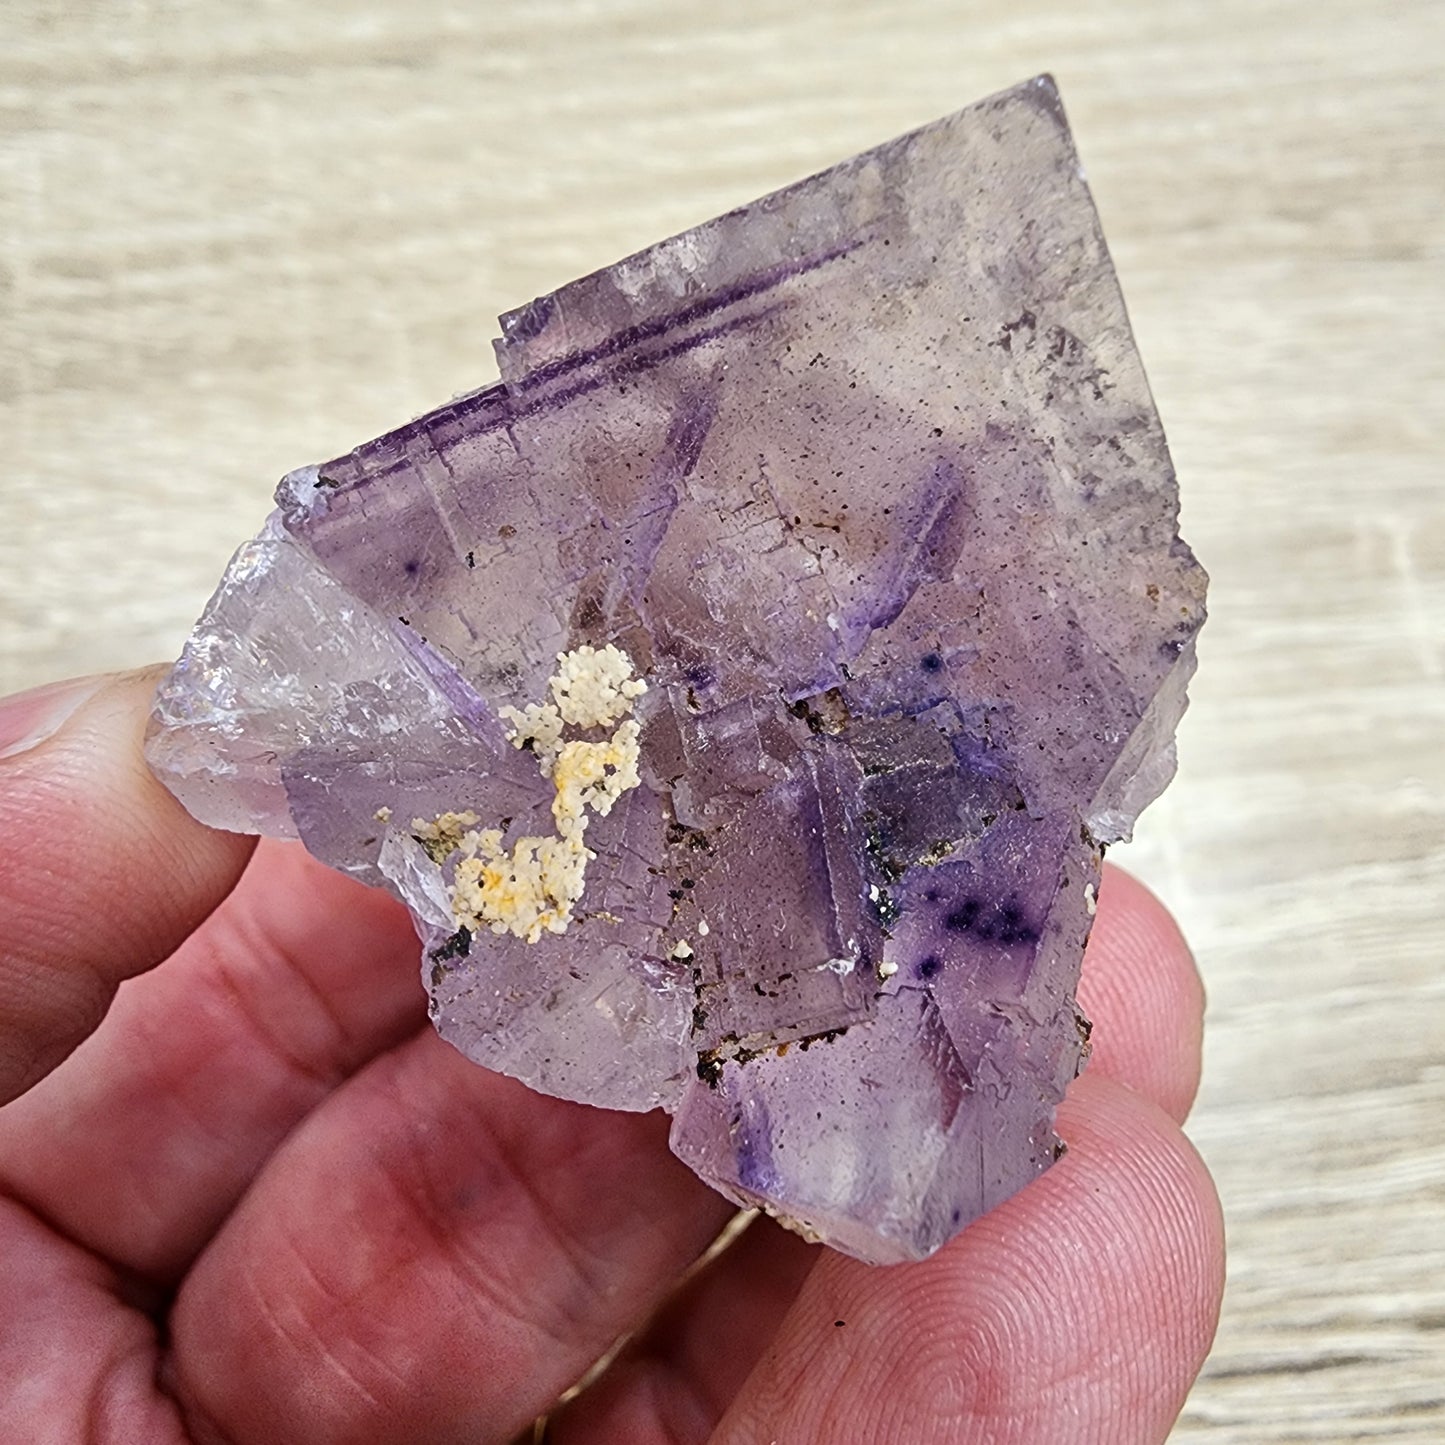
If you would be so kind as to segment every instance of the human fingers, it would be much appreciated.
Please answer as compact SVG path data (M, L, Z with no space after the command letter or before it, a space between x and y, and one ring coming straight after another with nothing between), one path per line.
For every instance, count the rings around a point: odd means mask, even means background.
M1201 1065L1204 1000L1203 986L1191 953L1172 915L1142 883L1120 868L1106 864L1095 923L1087 946L1078 997L1085 1014L1092 1020L1090 1071L1122 1082L1153 1101L1179 1123L1186 1118L1198 1088Z
M783 1320L805 1275L822 1252L760 1219L734 1247L708 1263L597 1383L555 1416L548 1436L564 1445L621 1438L639 1442L704 1439ZM1203 993L1192 957L1169 913L1154 895L1121 869L1108 866L1085 959L1080 994L1094 1023L1090 1073L1126 1084L1180 1120L1198 1084Z
M201 1441L304 1440L313 1445L506 1441L568 1386L621 1333L650 1316L681 1272L720 1231L730 1208L666 1151L663 1118L598 1110L542 1096L468 1062L428 1030L376 1060L329 1097L288 1138L190 1271L170 1318L174 1359L169 1384Z
M1217 1200L1207 1170L1171 1119L1146 1098L1103 1077L1083 1076L1072 1089L1059 1118L1070 1152L1041 1179L981 1219L927 1262L878 1270L825 1251L712 1438L720 1445L767 1440L848 1440L851 1445L887 1445L904 1438L926 1445L1153 1445L1164 1440L1213 1339L1223 1282L1223 1234Z
M620 1440L632 1445L680 1445L707 1440L761 1357L815 1264L827 1251L789 1232L761 1214L724 1251L696 1271L599 1378L548 1416L547 1445L607 1445Z
M107 1018L64 1064L0 1113L0 1191L39 1213L68 1238L162 1287L173 1283L225 1217L278 1143L340 1082L375 1055L426 1024L415 933L400 903L320 865L296 845L263 842L233 893L164 965L123 985Z
M155 1323L123 1301L123 1288L114 1271L88 1251L60 1237L33 1213L11 1200L0 1198L0 1429L0 1440L28 1445L72 1445L76 1442L142 1442L146 1445L186 1445L176 1404L155 1389L155 1365L160 1343Z
M189 935L230 891L251 853L252 840L210 830L195 822L150 773L141 757L140 744L157 670L73 682L8 699L0 707L0 983L0 1103L15 1097L52 1069L100 1023L120 982L155 965Z

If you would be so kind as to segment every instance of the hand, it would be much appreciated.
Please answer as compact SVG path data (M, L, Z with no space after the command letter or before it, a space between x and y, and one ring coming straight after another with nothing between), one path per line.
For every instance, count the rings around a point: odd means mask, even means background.
M463 1061L428 1028L409 919L395 902L319 866L298 849L212 832L195 823L148 774L138 750L155 673L0 705L0 1072L0 1198L0 1439L31 1442L367 1442L506 1442L551 1409L547 1440L561 1442L976 1442L998 1445L1138 1445L1163 1439L1210 1344L1222 1285L1222 1225L1207 1172L1178 1129L1197 1087L1202 994L1186 948L1162 907L1122 872L1107 873L1081 997L1096 1023L1094 1060L1060 1112L1069 1154L1045 1176L921 1265L871 1269L760 1221L677 1287L731 1211L666 1151L664 1118L604 1112L545 1098ZM625 1330L638 1332L603 1378L560 1407L556 1400Z

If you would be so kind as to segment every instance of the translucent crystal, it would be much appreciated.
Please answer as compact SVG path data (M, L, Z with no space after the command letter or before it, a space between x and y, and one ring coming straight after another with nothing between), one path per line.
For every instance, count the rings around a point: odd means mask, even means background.
M546 1092L613 1108L669 1110L674 1151L716 1188L869 1261L919 1258L1040 1173L1059 1153L1052 1113L1087 1050L1074 993L1103 853L1169 780L1206 579L1177 533L1176 480L1054 85L1040 77L643 252L501 318L500 382L281 484L277 513L237 556L159 697L151 763L195 814L217 825L300 837L324 861L396 891L414 909L435 1026L466 1055Z

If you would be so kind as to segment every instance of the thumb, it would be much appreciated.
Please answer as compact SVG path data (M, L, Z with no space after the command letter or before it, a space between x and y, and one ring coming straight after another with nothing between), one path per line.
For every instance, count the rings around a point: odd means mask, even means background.
M7 1102L49 1072L100 1023L120 982L167 957L228 893L248 860L255 840L208 829L190 817L148 770L141 751L147 715L162 668L75 680L0 700L0 1103Z

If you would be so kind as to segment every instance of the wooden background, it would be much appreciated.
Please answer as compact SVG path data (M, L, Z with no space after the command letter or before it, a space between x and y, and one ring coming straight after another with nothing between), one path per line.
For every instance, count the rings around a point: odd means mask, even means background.
M626 252L1044 68L1058 74L1103 215L1185 486L1185 529L1215 579L1180 779L1124 857L1172 902L1195 942L1211 994L1207 1078L1191 1131L1218 1175L1230 1219L1231 1279L1218 1345L1173 1437L1175 1441L1445 1441L1445 765L1445 345L1445 5L1335 0L1008 4L617 0L453 4L261 0L4 0L0 5L0 689L172 655L236 542L255 527L283 470L331 455L490 377L494 314Z

